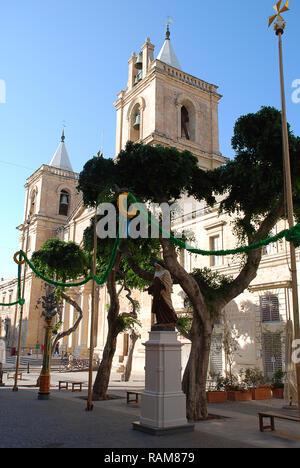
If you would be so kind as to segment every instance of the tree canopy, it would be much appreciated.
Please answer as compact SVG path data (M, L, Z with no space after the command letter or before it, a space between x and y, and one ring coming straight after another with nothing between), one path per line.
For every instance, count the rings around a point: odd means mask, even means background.
M87 253L79 246L73 242L63 242L56 238L52 238L45 241L39 250L33 253L31 261L36 268L44 275L51 279L55 279L58 281L63 281L74 280L81 276L85 276L87 274L89 267L89 259Z

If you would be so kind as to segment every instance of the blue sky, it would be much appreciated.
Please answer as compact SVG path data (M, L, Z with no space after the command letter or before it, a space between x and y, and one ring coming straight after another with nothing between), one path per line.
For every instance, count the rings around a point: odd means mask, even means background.
M0 277L14 276L16 268L11 257L18 247L18 233L15 228L23 221L25 180L43 163L49 163L59 142L63 121L66 121L66 144L74 169L79 172L85 162L99 150L104 132L104 152L107 157L115 156L115 110L113 104L119 91L126 88L128 73L128 61L133 51L138 52L146 37L150 37L157 55L163 43L167 14L175 19L171 27L171 42L184 71L219 86L219 91L223 96L219 107L220 149L225 156L232 157L231 140L234 122L240 115L256 111L263 105L272 105L280 109L277 39L272 29L266 27L275 0L253 0L248 2L237 0L206 2L191 0L187 2L158 0L133 2L117 0L109 2L98 0L54 0L50 1L30 0L11 0L2 4L0 22L0 79L6 83L6 104L0 103L0 163L1 185ZM288 24L284 38L285 72L288 119L296 135L300 135L300 105L292 102L292 82L300 78L299 35L300 3L290 0L291 11L285 14Z

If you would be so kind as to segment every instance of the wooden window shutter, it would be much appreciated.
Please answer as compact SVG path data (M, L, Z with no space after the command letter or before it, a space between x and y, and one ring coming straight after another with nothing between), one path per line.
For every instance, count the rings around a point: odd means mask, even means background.
M278 296L272 295L261 296L260 300L261 314L262 322L280 321L279 304Z

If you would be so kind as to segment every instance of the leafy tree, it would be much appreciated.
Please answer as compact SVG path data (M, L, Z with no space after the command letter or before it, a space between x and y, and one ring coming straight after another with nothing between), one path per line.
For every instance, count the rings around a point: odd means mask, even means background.
M76 280L88 274L89 270L90 261L89 257L85 251L73 242L64 242L56 238L46 240L39 250L33 253L31 261L35 267L46 277L54 281L65 283ZM74 323L69 329L59 332L58 327L56 328L52 345L52 349L54 352L57 342L76 331L83 316L82 310L78 303L71 298L66 292L67 288L63 287L55 287L55 295L58 301L62 299L74 307L78 314Z
M204 171L199 168L195 157L189 152L180 152L174 148L155 147L129 142L120 154L110 172L99 185L99 193L107 189L107 182L111 183L111 189L115 186L127 187L139 201L166 202L172 203L186 194L214 206L217 195L222 197L219 210L220 214L228 214L235 217L235 227L241 245L248 245L264 239L275 225L285 214L282 153L281 113L272 107L264 107L255 114L250 114L242 117L236 122L232 144L236 154L233 160L212 171ZM245 252L239 273L236 278L221 282L217 287L201 290L201 286L207 279L207 273L189 274L179 263L176 249L170 239L161 237L160 242L165 263L173 276L186 294L193 309L193 318L190 333L191 351L183 380L183 389L187 397L187 417L191 420L198 420L207 417L206 383L212 334L217 317L228 303L244 291L255 277L262 257L261 249ZM300 139L289 132L290 148L293 179L295 215L299 220L300 208L299 190L300 186ZM95 178L89 168L79 180L79 187L90 200L90 186L95 187ZM95 161L99 181L105 165L103 161Z

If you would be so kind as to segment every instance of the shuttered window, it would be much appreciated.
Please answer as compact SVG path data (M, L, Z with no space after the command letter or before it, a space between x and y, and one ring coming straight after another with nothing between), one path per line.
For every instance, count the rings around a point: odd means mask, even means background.
M271 378L276 371L282 371L282 350L281 333L267 333L263 335L263 344L264 362L265 376Z
M279 301L277 296L273 295L268 295L266 296L262 296L260 299L261 314L262 322L267 322L280 321L279 305Z

